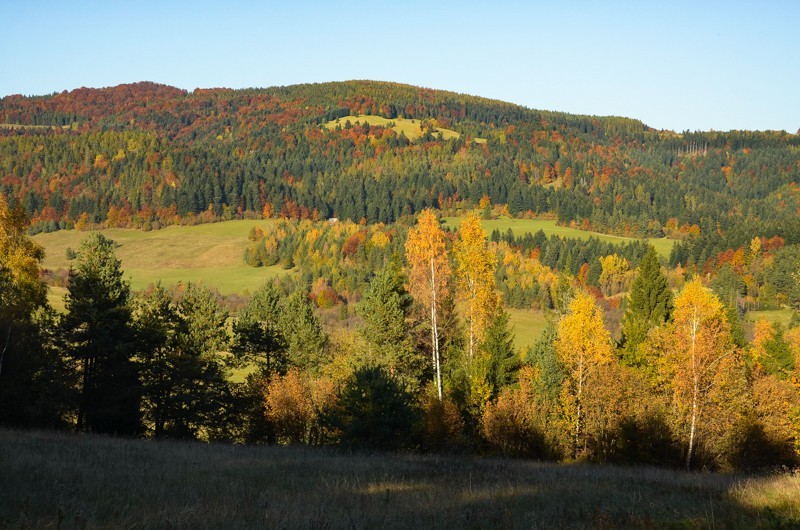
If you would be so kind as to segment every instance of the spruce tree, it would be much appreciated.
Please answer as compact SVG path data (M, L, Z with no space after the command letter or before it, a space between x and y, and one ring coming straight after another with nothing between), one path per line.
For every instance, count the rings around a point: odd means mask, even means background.
M372 279L357 308L357 312L364 322L358 333L368 342L371 360L374 364L382 367L401 380L407 389L415 389L419 384L425 369L425 358L415 350L408 321L413 299L405 288L406 278L398 264L391 262Z
M516 382L520 364L520 357L514 347L514 336L509 326L510 315L507 311L501 309L495 313L487 330L481 349L488 354L489 360L488 378L493 390L493 395L496 396L502 388Z
M673 295L666 278L661 270L657 255L654 247L648 245L648 249L640 262L637 275L632 285L623 322L623 360L630 365L637 365L641 362L638 351L640 345L646 337L649 330L669 320L674 306Z

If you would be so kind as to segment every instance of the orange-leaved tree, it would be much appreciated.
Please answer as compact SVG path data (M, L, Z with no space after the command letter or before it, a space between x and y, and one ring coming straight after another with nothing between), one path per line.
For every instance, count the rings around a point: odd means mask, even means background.
M590 388L599 367L613 361L613 351L609 332L604 326L602 312L590 294L579 290L569 306L568 313L559 321L556 348L559 361L563 368L565 377L562 387L562 401L567 422L572 425L574 437L573 456L577 456L583 439L584 395Z
M442 304L448 293L451 270L446 245L446 237L439 224L438 216L431 210L426 208L419 216L417 226L409 230L405 247L408 266L409 291L415 299L423 305L430 314L432 359L438 396L442 400L442 384L439 327L438 321Z

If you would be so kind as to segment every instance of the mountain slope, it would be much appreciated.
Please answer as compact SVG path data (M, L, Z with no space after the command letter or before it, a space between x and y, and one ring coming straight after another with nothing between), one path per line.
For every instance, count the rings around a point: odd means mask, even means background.
M800 241L797 218L800 177L800 137L781 132L676 133L653 130L639 121L624 118L580 116L533 110L500 101L394 83L352 81L242 90L210 89L191 92L149 82L99 89L82 89L41 97L10 96L0 100L0 121L18 126L0 128L0 191L22 203L40 229L51 230L81 220L117 226L149 227L170 224L189 217L228 218L264 212L273 215L335 217L389 222L429 206L444 208L475 205L486 195L493 204L507 204L510 213L554 214L564 223L627 236L721 234L737 241L757 235ZM420 127L419 137L412 140L385 127L347 124L347 117L360 114L409 121ZM459 136L439 137L436 128L452 129ZM327 129L325 124L338 118L343 126Z

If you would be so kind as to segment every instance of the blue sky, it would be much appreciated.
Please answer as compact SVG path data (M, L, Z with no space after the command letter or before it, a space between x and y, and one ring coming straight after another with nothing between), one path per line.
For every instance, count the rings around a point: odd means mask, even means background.
M86 86L99 87L148 80L192 90L197 87L257 87L353 79L373 79L401 82L505 100L534 108L595 115L616 115L637 118L654 127L675 130L783 129L793 133L800 129L800 41L797 26L800 21L800 2L528 2L416 1L266 2L146 1L49 2L0 0L4 36L0 52L0 94L44 94Z

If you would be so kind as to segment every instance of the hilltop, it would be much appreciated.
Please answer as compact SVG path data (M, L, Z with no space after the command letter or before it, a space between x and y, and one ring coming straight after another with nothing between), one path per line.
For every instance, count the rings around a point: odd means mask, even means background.
M110 227L155 228L197 218L225 220L252 215L311 217L391 222L427 207L446 209L475 206L484 198L494 205L505 205L510 216L555 216L561 225L631 237L688 237L720 234L730 240L727 246L704 240L686 251L695 262L759 236L799 240L800 137L783 132L678 133L655 130L632 118L582 116L535 110L495 100L393 83L370 81L352 81L242 90L200 89L190 92L150 82L99 89L84 88L41 97L8 96L0 102L0 191L23 204L38 230L50 231L79 223L103 223ZM416 135L398 129L412 125Z

